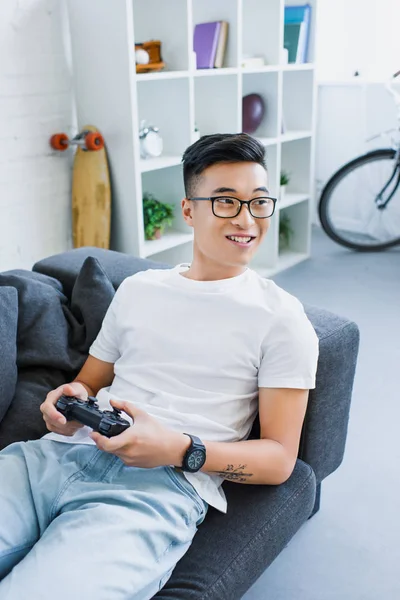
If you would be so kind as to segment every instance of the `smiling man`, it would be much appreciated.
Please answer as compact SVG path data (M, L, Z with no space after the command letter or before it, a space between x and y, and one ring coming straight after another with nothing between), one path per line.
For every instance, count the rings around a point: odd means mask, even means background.
M189 547L199 524L204 520L209 504L224 513L228 509L221 483L227 479L242 484L280 485L290 477L296 461L309 390L314 388L318 354L318 340L300 302L270 280L262 278L248 266L269 229L276 202L269 194L263 145L247 134L206 135L186 150L183 157L185 194L182 204L183 218L194 231L193 261L170 269L142 271L124 280L115 295L87 359L75 381L50 392L40 408L50 433L38 441L13 444L0 453L0 598L19 600L28 596L44 600L80 598L102 600L145 600L151 598L170 576L175 565ZM132 426L110 440L76 422L67 422L54 406L61 395L96 396L101 407L122 409ZM247 439L258 412L261 429L260 439Z

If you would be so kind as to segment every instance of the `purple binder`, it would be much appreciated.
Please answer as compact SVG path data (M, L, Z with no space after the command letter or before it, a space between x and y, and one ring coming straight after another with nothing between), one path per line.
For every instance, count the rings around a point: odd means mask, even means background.
M214 68L216 54L221 25L221 21L211 22L196 24L194 32L194 50L196 54L197 69Z

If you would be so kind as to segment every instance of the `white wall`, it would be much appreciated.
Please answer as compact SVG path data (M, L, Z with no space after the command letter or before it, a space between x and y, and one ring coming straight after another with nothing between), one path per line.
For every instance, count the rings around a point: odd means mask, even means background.
M0 271L12 268L30 268L35 261L51 254L63 251L71 246L70 233L70 199L71 161L69 153L56 154L51 150L48 141L52 133L59 131L71 132L74 121L71 76L64 41L68 39L64 34L63 2L59 0L2 0L0 5Z
M381 80L388 77L400 68L400 37L399 33L400 13L400 0L318 0L318 25L316 33L317 73L319 81L333 80L337 81L347 79L353 76L355 71L359 71L362 77L371 80Z
M318 202L322 187L336 170L351 159L374 148L388 146L390 141L387 137L368 142L369 137L396 126L396 112L393 100L382 83L400 68L400 36L398 32L400 20L400 0L319 0L318 26L316 31L317 45L318 113L316 147L316 198ZM360 78L352 77L357 69L360 73Z

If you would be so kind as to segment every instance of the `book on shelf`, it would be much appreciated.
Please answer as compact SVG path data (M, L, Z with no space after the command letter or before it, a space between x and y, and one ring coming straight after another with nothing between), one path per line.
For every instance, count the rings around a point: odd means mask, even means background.
M228 23L224 21L213 22L201 23L196 25L194 31L193 47L196 54L196 63L197 69L203 69L222 68L225 55L228 31Z
M311 4L306 4L297 6L285 6L284 35L284 46L288 51L289 56L288 63L306 63L308 60L308 55L311 20Z
M220 21L221 24L217 48L214 64L214 68L222 68L224 61L227 42L228 34L228 22L224 21Z

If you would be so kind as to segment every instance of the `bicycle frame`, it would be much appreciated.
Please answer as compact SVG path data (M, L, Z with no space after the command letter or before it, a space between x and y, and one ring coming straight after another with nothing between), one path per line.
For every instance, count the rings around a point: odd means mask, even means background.
M378 209L384 210L400 185L400 144L399 142L395 148L395 154L394 158L395 164L392 175L381 191L377 196L375 200ZM386 82L385 87L389 93L393 96L397 111L398 129L400 133L400 93L393 88L393 83L396 78L400 76L400 69ZM395 178L397 173L397 180L392 191L389 195L386 200L383 200L383 196Z

